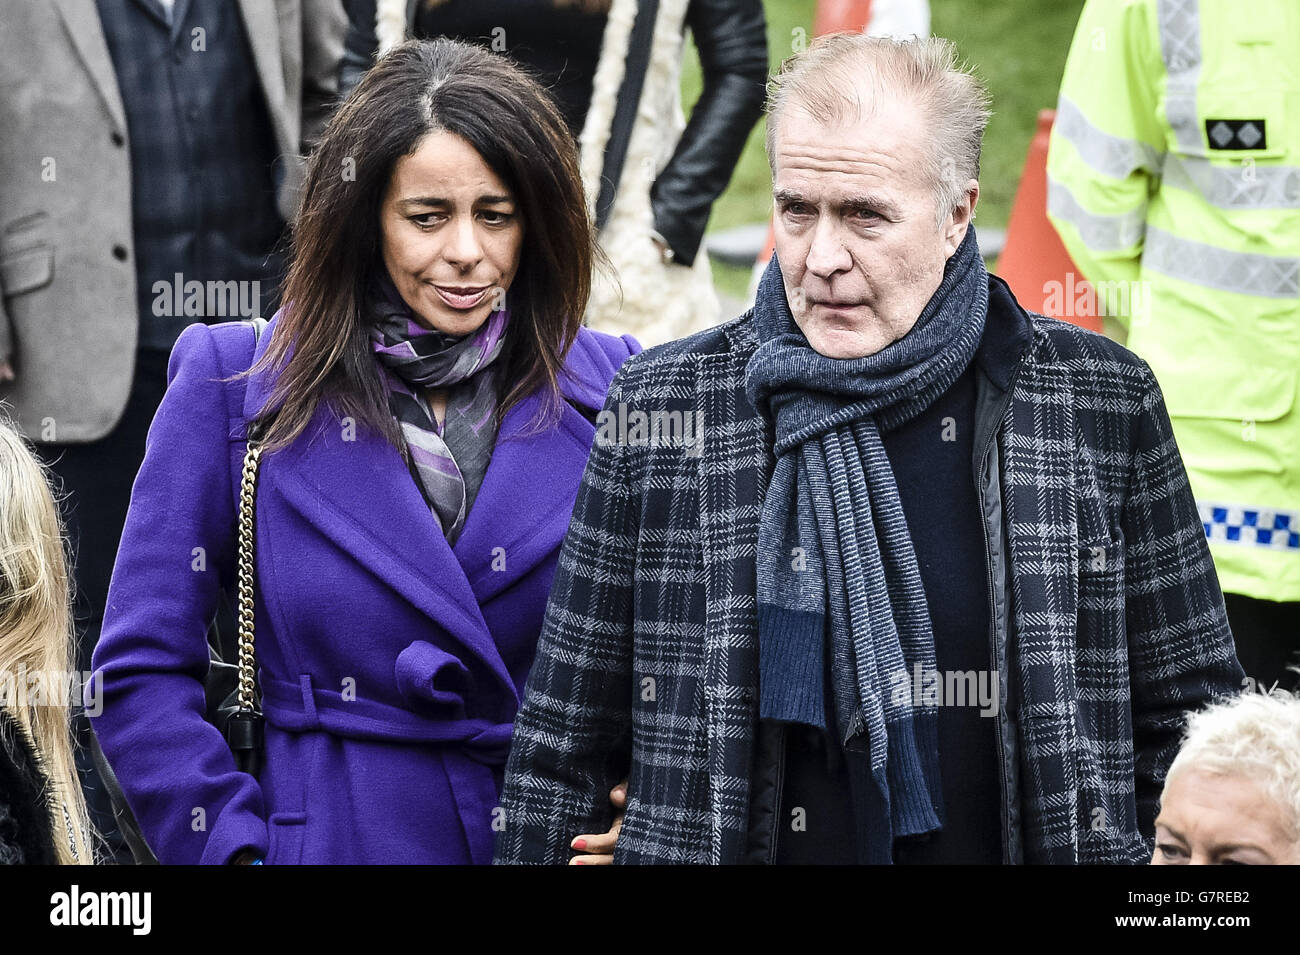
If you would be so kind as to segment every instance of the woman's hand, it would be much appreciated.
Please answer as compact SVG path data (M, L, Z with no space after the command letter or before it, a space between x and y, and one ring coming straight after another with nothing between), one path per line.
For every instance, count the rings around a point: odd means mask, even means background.
M617 811L610 830L606 833L598 835L586 834L577 836L571 843L571 848L588 854L575 856L570 861L569 865L611 865L615 846L623 821L626 804L628 782L626 778L611 790L610 801Z

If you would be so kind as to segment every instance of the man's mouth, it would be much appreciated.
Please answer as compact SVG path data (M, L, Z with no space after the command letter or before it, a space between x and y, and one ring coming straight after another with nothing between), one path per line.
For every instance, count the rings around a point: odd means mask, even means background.
M457 310L465 310L473 308L481 302L490 290L492 286L455 286L433 285L434 289L442 300L450 307Z

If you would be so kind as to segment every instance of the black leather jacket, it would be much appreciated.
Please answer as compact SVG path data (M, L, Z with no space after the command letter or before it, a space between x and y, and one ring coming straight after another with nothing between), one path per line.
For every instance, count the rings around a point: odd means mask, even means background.
M656 230L664 237L679 264L690 265L698 252L713 204L728 183L751 130L761 115L768 71L765 15L761 0L692 0L685 18L699 52L703 75L703 90L690 115L689 121L671 158L654 183L651 198ZM346 97L370 65L378 46L375 30L376 0L343 0L350 20L340 70L340 92ZM418 0L408 0L407 23L413 24Z

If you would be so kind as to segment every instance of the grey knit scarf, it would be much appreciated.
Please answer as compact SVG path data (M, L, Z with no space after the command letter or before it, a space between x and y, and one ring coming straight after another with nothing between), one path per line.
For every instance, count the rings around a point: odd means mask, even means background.
M987 277L972 228L946 265L943 280L913 328L901 339L865 359L832 359L815 352L791 316L777 259L773 258L760 284L753 315L760 344L747 366L746 393L774 426L776 466L762 509L757 560L761 718L803 724L835 732L847 757L862 862L891 862L894 838L941 829L942 809L937 760L937 712L911 697L913 667L919 664L923 674L935 671L934 639L916 558L881 435L923 411L959 377L974 356L983 331L988 299ZM828 719L825 658L828 643L832 662L830 682L832 719Z

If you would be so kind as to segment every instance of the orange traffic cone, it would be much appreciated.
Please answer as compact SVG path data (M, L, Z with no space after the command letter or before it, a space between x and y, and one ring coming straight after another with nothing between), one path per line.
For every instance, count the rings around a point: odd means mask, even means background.
M1077 296L1089 290L1047 216L1047 188L1046 165L1050 133L1055 114L1053 110L1041 110L1038 116L1037 128L1030 145L1008 225L1004 249L998 261L996 271L1010 286L1017 299L1026 309L1062 319L1098 332L1103 329L1095 308L1074 308L1075 301L1096 301L1092 295Z
M818 0L814 18L814 37L842 31L861 32L866 30L870 17L871 0Z

